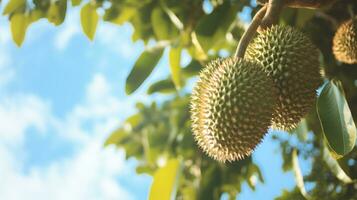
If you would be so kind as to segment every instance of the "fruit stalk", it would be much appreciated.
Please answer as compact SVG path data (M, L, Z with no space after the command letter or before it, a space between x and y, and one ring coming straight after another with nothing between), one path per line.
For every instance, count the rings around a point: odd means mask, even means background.
M252 20L251 24L249 26L242 36L239 42L235 53L235 57L240 58L244 58L244 55L247 48L250 42L254 36L257 30L260 25L262 20L265 15L267 8L267 7L265 4L256 14Z
M268 0L270 1L266 4L267 6L267 10L265 15L261 23L260 27L263 29L265 29L273 25L274 24L276 24L279 19L279 18L281 11L286 3L285 0Z

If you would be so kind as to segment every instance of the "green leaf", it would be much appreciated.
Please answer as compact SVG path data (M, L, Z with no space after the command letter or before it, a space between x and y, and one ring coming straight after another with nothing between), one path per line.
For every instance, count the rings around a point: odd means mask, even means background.
M4 15L5 15L9 14L13 12L17 9L21 7L25 6L26 1L24 0L10 0L4 9L3 14Z
M11 17L10 21L10 25L12 34L12 37L15 43L19 46L21 46L24 40L26 33L26 32L28 26L27 17L22 13L16 13Z
M82 0L72 0L71 3L72 1L72 6L76 6L80 5L81 1Z
M353 182L352 180L345 172L340 166L338 162L334 159L330 152L329 153L328 147L324 146L323 151L323 159L326 163L328 167L329 167L331 171L338 179L344 183L348 184L349 183Z
M294 172L296 183L296 184L300 191L303 196L307 199L311 199L310 195L307 193L305 187L302 173L301 172L300 168L297 154L297 150L295 148L292 153L292 160Z
M67 0L58 0L60 1L56 1L51 4L47 12L47 15L48 21L52 23L57 26L63 23L64 20L66 15L67 4Z
M108 146L113 144L115 145L119 143L121 139L127 135L126 131L123 130L123 129L119 129L115 131L107 138L107 140L105 142L104 146Z
M181 68L180 64L181 56L181 48L171 48L169 54L169 58L171 74L172 79L175 85L176 89L180 89L182 86Z
M317 110L320 122L326 139L330 147L337 156L343 156L350 152L354 148L356 139L356 127L350 110L342 90L341 92L338 87L334 82L330 82L325 85L318 99L317 104ZM341 82L335 82L340 86L341 86Z
M149 200L168 200L175 199L176 195L178 181L181 173L180 161L176 159L170 159L164 167L158 169L155 173L153 177L153 182L151 186L149 197Z
M107 9L103 17L103 18L105 21L109 21L116 24L121 25L125 22L130 20L137 12L137 9L128 6L121 9L119 9L115 6L113 5L111 8Z
M90 40L93 40L95 35L96 30L99 18L99 16L94 5L90 3L89 3L85 5L84 5L81 10L81 23L83 31Z
M132 129L133 128L139 125L139 124L143 119L143 115L142 117L141 113L136 113L138 114L135 114L126 119L125 124L129 125Z
M182 69L182 73L185 78L190 78L188 77L196 76L202 69L202 65L196 60L192 59L190 63L185 67Z
M206 52L218 43L225 40L225 36L228 31L228 29L232 23L235 19L238 8L236 5L231 5L228 0L224 2L224 3L216 7L210 14L205 16L200 19L195 29L196 36L198 41L202 47Z
M178 35L178 30L172 23L168 15L160 8L156 8L152 11L151 15L151 19L152 27L156 37L160 40L168 40Z
M131 71L126 80L126 93L129 94L133 93L134 91L140 87L140 86L146 79L151 73L159 61L163 53L164 47L162 46L158 46L153 48L145 50L140 56L134 65Z
M176 91L175 86L172 80L170 79L165 79L154 83L148 88L147 93L148 94L152 94L157 92L162 93L171 93Z

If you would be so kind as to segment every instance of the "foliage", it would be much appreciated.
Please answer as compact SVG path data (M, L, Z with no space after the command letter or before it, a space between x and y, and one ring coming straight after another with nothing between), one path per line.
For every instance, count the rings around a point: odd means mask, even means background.
M54 25L60 25L65 19L68 7L81 5L81 20L83 31L90 39L94 39L95 31L101 20L118 25L128 22L133 26L134 31L132 37L133 41L142 40L148 47L137 60L126 80L126 92L130 94L136 91L151 73L167 48L169 54L171 76L152 84L148 89L148 94L165 94L166 100L150 104L137 103L137 113L130 117L108 138L106 145L113 144L125 150L127 158L134 157L140 162L136 173L146 173L154 176L154 183L161 185L162 177L170 177L170 184L177 187L176 199L217 199L226 192L232 200L239 194L242 184L247 183L253 190L258 181L263 184L263 177L260 171L260 166L256 165L250 157L238 162L222 164L207 158L197 147L191 134L189 108L190 81L209 60L224 55L232 55L235 47L243 32L243 23L236 14L252 9L244 14L253 16L258 7L249 0L94 0L90 1L72 0L70 6L68 0L9 0L4 7L3 14L9 17L11 30L15 43L20 46L24 41L27 28L33 23L41 19L46 19ZM290 191L284 190L278 199L357 199L356 185L357 171L357 151L354 144L356 130L353 122L357 120L357 66L337 62L332 53L332 39L338 24L350 18L348 11L349 5L357 14L357 2L353 0L338 0L333 6L317 10L285 8L280 18L280 23L300 28L309 35L313 42L321 51L321 63L326 80L336 80L327 84L322 92L317 110L313 110L290 135L274 136L275 141L280 144L283 161L283 171L294 170L296 175L297 187ZM303 177L299 171L299 159L308 160L311 165L311 171ZM187 51L192 60L187 66L181 66L181 56L183 51ZM153 185L152 191L156 191L157 186ZM343 157L336 160L336 154ZM334 86L337 81L341 87Z

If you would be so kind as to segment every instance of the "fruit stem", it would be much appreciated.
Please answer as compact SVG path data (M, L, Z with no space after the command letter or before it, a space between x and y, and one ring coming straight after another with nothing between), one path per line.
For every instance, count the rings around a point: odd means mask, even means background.
M235 57L240 58L244 58L245 52L250 42L254 36L257 30L260 25L263 18L266 12L267 8L267 7L265 4L256 14L253 18L251 23L242 36L239 42L235 53Z
M279 19L280 14L285 4L285 0L269 0L269 2L267 4L267 10L265 15L260 25L262 29L265 29L269 27L274 24L276 24Z

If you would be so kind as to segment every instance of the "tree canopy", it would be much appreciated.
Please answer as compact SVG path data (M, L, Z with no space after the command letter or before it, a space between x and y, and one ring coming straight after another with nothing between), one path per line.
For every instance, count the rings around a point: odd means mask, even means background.
M147 47L138 58L127 77L125 91L129 95L135 92L149 76L163 56L168 56L171 76L151 84L147 91L149 95L158 94L165 95L162 101L145 104L138 101L136 105L137 113L129 117L108 139L105 145L114 145L125 150L127 159L133 157L140 162L135 171L152 175L154 179L149 199L157 199L158 192L161 199L218 199L225 193L233 200L241 192L242 184L247 183L253 190L258 183L264 184L264 178L260 169L264 167L256 164L251 157L232 163L219 163L206 156L196 145L191 132L189 104L193 81L203 67L213 58L232 56L236 47L246 28L247 22L242 20L242 15L251 19L261 6L254 1L246 0L93 0L89 1L73 0L10 0L4 5L3 14L9 18L13 41L20 46L24 41L27 27L39 20L44 19L57 26L63 23L70 8L81 7L80 16L83 33L91 40L95 40L96 29L103 21L118 25L130 22L134 31L132 37L133 41L143 40ZM346 64L337 62L332 52L332 41L338 25L351 18L351 12L357 13L357 0L337 0L333 4L315 9L285 7L282 11L278 23L298 28L308 35L321 52L320 61L325 78L325 85L321 88L316 108L302 120L297 128L290 133L280 133L284 136L272 135L274 141L280 144L283 161L282 170L293 171L296 178L296 187L290 191L282 191L279 200L298 199L357 199L357 151L355 147L356 128L353 122L357 122L357 64ZM311 159L311 171L303 177L299 165L299 159ZM187 52L191 60L187 66L181 66L183 52Z

